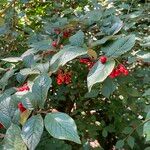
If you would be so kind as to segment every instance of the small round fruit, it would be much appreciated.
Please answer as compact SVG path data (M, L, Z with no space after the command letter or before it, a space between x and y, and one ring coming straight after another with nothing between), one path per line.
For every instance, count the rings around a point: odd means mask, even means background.
M57 41L53 41L52 44L53 47L57 47Z
M101 56L100 58L100 62L103 64L105 64L107 61L107 57L105 56Z

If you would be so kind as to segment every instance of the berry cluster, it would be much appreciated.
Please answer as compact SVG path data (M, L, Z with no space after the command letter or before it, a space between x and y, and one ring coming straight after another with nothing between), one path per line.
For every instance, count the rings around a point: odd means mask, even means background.
M22 114L26 109L21 102L19 103L18 104L18 108Z
M17 92L29 91L30 89L28 85L27 84L26 82L23 86L16 88Z
M57 28L55 28L54 31L56 35L58 35L62 33L62 37L65 39L69 38L71 36L71 32L73 31L69 30L66 30L62 32L61 29ZM52 42L52 46L56 48L59 46L59 41L55 40ZM64 46L61 44L60 47L61 48Z
M61 69L59 72L58 70L57 79L56 80L58 85L67 84L71 83L71 72L68 72L64 73Z
M128 69L122 64L120 64L114 69L113 70L109 76L110 78L114 78L119 76L122 75L123 75L127 76L129 73Z
M86 64L89 70L92 68L95 63L96 62L92 62L91 59L87 58L82 58L78 61L80 61L80 63Z

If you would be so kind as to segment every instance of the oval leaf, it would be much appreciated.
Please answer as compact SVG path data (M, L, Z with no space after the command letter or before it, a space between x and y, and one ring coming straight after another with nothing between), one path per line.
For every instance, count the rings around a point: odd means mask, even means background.
M97 62L92 68L89 73L87 77L87 82L89 91L91 91L92 86L97 83L99 82L103 82L112 71L115 65L115 61L113 60L109 60L111 61L108 61L104 64L103 64L99 61L97 61Z
M29 150L34 150L38 144L40 140L41 136L43 132L43 120L41 116L39 115L35 115L37 116L33 116L29 119L28 120L25 124L22 129L21 135L23 139L23 140L26 144Z
M87 54L87 50L84 48L79 47L75 46L73 46L67 45L69 46L65 46L64 49L63 49L57 53L53 56L50 62L50 68L52 72L58 71L57 70L59 67L64 65L71 60L72 60L77 57L82 55Z
M50 77L46 74L42 74L44 75L39 75L38 77L34 82L32 89L32 93L36 96L36 101L37 99L40 108L43 108L44 107L44 103L47 97L48 91L51 85L52 81Z
M81 142L77 132L77 128L75 123L73 119L71 117L64 113L56 112L58 113L50 113L46 115L44 122L45 122L45 126L48 132L55 138L60 139L67 140L75 142L79 144L81 144Z
M115 42L108 44L106 44L108 45L104 47L103 46L102 51L106 53L107 56L116 57L117 57L129 51L130 50L131 50L135 43L135 37L134 35L131 35L117 39Z
M25 144L22 139L21 134L21 130L19 126L17 125L12 124L8 129L6 133L6 135L4 139L4 141L3 150L27 150L27 148Z

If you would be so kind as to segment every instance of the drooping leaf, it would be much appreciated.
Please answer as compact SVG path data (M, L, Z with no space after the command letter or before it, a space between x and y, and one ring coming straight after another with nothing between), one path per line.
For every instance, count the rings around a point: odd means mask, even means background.
M135 143L135 139L131 136L129 136L127 140L127 142L131 149L133 149Z
M75 123L73 119L71 117L64 113L56 112L58 113L50 113L46 115L44 122L45 122L45 126L48 132L55 138L66 140L72 141L77 143L80 144L81 144L81 142L77 132L77 128Z
M31 111L27 110L25 110L25 111L21 113L20 117L20 121L18 121L22 124L20 125L24 125L31 113Z
M30 54L24 57L23 58L23 62L25 66L30 68L31 66L35 64L34 55L32 54Z
M6 97L2 100L0 102L0 122L6 127L4 128L9 128L10 124L11 126L12 119L14 116L16 109L13 102L11 101L11 97L9 96L7 97Z
M37 42L33 43L30 45L31 49L29 50L31 55L31 53L36 53L40 51L45 51L51 49L52 45L51 47L52 40L50 39L46 40L44 40Z
M22 58L20 57L7 57L9 58L0 59L7 62L17 63L16 62L22 61Z
M24 142L23 141L22 137L21 136L21 130L19 126L14 124L11 124L11 125L8 129L5 136L4 141L3 150L27 150L27 148Z
M10 70L6 72L0 80L0 89L1 87L4 91L6 85L8 84L9 77L10 79L14 74L15 70L14 69L10 69Z
M41 136L43 132L43 120L41 116L42 115L35 115L37 116L33 116L27 120L27 121L24 125L22 129L21 135L23 140L27 146L29 150L34 150L38 144L40 140Z
M146 136L146 141L150 141L150 121L149 121L145 123L143 127L143 134L147 135ZM150 112L148 112L146 117L146 121L148 119L150 119Z
M27 108L28 110L32 110L38 108L38 102L36 98L36 94L32 93L33 92L30 92L26 93L24 96L23 94L22 101L22 102L26 109Z
M39 107L42 108L44 107L44 104L47 97L48 91L51 86L52 81L50 77L46 74L41 74L43 75L40 75L36 78L32 87L32 92L35 96L36 94L36 99L38 102Z
M68 62L79 56L87 54L87 52L86 48L76 47L78 46L73 46L67 45L69 46L65 46L64 49L63 49L57 53L53 56L50 62L50 68L52 72L58 71L57 70L59 67L64 65Z
M121 140L117 141L117 142L115 146L117 149L123 148L124 144L124 140Z
M112 71L115 65L115 61L113 60L109 60L111 61L108 61L104 64L103 64L99 61L97 61L97 62L91 69L87 77L87 83L89 91L90 91L93 85L100 82L103 82Z
M78 31L77 33L69 38L70 44L73 46L82 46L84 43L84 33L82 31Z
M101 92L102 92L102 95L106 96L108 99L110 95L115 91L116 87L112 80L109 78L107 78L104 82Z
M111 44L108 44L104 47L102 47L102 51L106 53L107 56L112 57L117 57L129 51L130 50L131 50L135 43L135 37L134 35L130 35L125 37L120 38L115 41L110 43Z

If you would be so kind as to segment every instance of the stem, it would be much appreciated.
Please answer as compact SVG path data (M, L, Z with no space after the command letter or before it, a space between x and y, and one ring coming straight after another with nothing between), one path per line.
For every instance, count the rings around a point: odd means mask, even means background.
M10 3L9 4L1 13L0 11L0 17L4 15L7 10L13 5L15 4L16 0L14 0Z
M149 119L147 119L141 123L136 127L133 129L133 131L123 140L127 140L137 129L138 128L143 125L149 121L150 121L150 117Z

